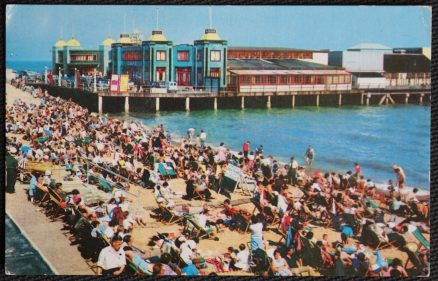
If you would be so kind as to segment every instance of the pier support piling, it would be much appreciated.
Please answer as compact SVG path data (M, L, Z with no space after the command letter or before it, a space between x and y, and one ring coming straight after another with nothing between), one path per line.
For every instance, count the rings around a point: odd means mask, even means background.
M342 94L339 94L338 102L338 106L341 106L342 104ZM361 100L362 102L362 99Z
M320 96L318 93L316 96L316 106L319 107Z
M190 98L188 97L186 97L185 103L185 107L186 111L190 111Z
M422 105L423 103L423 101L424 93L421 93L419 100L419 104Z
M369 104L371 96L369 93L367 96L366 103L366 105L369 106Z
M124 106L125 114L129 114L129 97L127 97L129 96L125 97L125 104Z
M271 107L271 96L268 96L267 99L267 108L270 109Z
M215 97L214 100L214 110L217 110L218 109L217 102L217 97Z
M296 94L292 95L292 108L295 108L295 95Z
M408 93L406 93L405 102L405 104L408 104L409 102L409 98L410 94Z
M98 113L101 114L103 113L103 98L102 96L98 96Z
M160 98L156 97L158 98L155 98L155 106L156 112L159 112L160 110Z
M385 97L385 104L388 105L389 101L389 94L386 94Z
M241 108L242 110L245 109L245 98L243 95L241 98Z

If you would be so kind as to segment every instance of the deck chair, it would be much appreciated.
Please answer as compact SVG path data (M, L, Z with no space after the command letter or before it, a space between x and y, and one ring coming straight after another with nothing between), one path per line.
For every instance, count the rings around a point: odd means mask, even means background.
M134 275L147 276L152 276L153 274L153 273L149 271L145 271L136 265L132 260L127 257L126 256L126 260L128 268L130 268L127 270L131 272L128 273L133 273Z
M155 163L155 171L158 171L163 177L167 177L170 178L171 176L164 166L163 163Z
M39 185L36 186L40 193L41 192L43 194L41 199L39 200L39 204L41 205L46 202L47 202L50 197L49 194L48 190L43 188Z
M160 217L159 220L165 224L171 224L178 223L184 220L184 217L179 216L176 214L170 209L164 205L163 204L159 204L160 213Z
M190 234L189 233L190 239L196 238L201 239L205 238L208 239L212 239L216 241L220 240L219 239L216 235L214 235L212 230L202 227L197 220L192 217L187 217L187 221L185 226L184 231L189 231L190 226L189 221L192 226L192 227Z
M112 192L113 190L113 189L109 183L102 177L99 177L97 178L99 182L103 188L105 192Z
M176 174L173 166L172 163L167 162L166 165L166 167L165 167L168 173L171 177L176 177Z
M49 187L48 186L48 191L50 198L51 202L55 203L54 204L54 208L53 209L48 211L48 214L51 214L51 217L52 221L58 220L64 216L63 212L64 212L66 205L66 203L63 198L60 197L54 190Z
M424 247L426 250L430 250L430 243L417 228L413 233L412 231L412 233L416 239L417 239L419 243L418 244L417 243L418 247L417 251Z

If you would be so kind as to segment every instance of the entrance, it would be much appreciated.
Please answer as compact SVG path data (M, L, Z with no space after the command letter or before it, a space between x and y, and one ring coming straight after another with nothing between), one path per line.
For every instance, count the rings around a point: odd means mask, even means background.
M156 80L160 82L163 81L165 81L166 77L166 68L162 67L158 67L160 68L156 68Z
M176 68L176 81L178 85L185 86L190 86L191 84L191 68Z

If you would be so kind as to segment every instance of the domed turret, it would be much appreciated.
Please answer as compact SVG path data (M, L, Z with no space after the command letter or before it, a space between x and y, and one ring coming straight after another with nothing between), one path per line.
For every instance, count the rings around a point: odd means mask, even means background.
M211 41L222 41L222 40L216 32L216 30L214 29L207 29L206 28L205 33L200 40Z
M73 47L80 47L80 42L73 37L75 36L72 36L72 38L66 42L66 46Z
M106 46L110 46L114 43L116 43L116 42L112 37L110 34L104 41L102 41L101 45Z
M129 34L121 34L118 40L117 39L117 43L127 44L131 44L132 42L131 38L130 38Z
M57 41L54 45L54 47L59 48L61 48L65 46L66 44L66 43L61 37L61 39Z
M153 29L152 34L149 38L148 41L159 42L163 42L168 41L166 37L164 36L162 31L160 30L154 30Z

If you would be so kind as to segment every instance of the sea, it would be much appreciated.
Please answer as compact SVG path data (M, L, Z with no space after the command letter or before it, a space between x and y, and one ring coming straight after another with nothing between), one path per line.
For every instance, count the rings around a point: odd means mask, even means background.
M54 273L50 268L45 261L24 236L14 222L13 222L7 214L5 220L5 273L9 275L53 275Z

